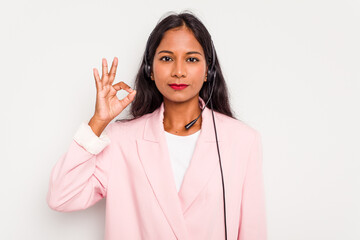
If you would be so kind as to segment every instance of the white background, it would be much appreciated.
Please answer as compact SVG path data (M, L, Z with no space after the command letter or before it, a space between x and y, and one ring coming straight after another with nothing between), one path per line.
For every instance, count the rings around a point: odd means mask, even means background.
M292 0L213 1L94 1L55 1L1 1L0 10L1 125L1 224L0 239L73 240L96 240L104 238L105 203L104 199L87 210L63 214L52 210L46 205L46 196L51 169L68 147L75 132L82 121L87 122L95 111L96 90L91 68L101 69L101 58L106 57L109 63L116 56L120 59L115 83L123 80L132 87L149 34L161 17L169 11L191 10L203 21L212 36L230 92L231 103L237 117L258 130L262 136L269 240L360 240L360 140L360 116L359 112L360 94L360 2L353 0Z

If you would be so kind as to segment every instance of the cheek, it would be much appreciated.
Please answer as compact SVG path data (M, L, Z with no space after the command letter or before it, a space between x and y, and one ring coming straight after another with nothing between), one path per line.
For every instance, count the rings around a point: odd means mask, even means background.
M201 63L194 64L190 66L191 71L193 74L194 75L199 76L197 77L203 76L204 78L206 71L206 64L203 62L199 62Z
M158 64L154 62L153 67L153 71L154 75L158 77L159 78L161 78L167 74L168 74L168 67L167 67L163 64Z
M163 89L165 89L167 85L167 81L169 74L167 68L160 64L153 63L153 72L155 79L155 84L158 90L162 93L163 93Z
M201 85L205 79L206 71L205 73L206 69L205 67L194 67L192 70L192 76L193 78L198 80L197 83L198 81Z
M199 66L195 67L195 69L197 73L203 75L205 73L206 67L204 64L203 66Z

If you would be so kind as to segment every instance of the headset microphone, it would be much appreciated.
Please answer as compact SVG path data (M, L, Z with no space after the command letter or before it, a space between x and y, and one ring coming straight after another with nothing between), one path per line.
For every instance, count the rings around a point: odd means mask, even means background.
M214 87L215 83L214 85L216 74L216 73L215 71L214 78L211 82L212 82L212 89L209 97L205 105L202 109L199 115L196 119L192 120L191 122L186 125L185 126L186 130L187 130L192 126L194 125L201 115L203 111L204 110L211 99L212 94Z

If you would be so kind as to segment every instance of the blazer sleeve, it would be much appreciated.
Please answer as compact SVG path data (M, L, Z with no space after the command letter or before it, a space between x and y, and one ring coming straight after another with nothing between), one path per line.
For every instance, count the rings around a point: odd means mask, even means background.
M49 182L49 187L47 195L47 204L51 209L62 212L67 212L85 209L93 205L106 196L108 176L108 172L110 168L110 159L106 155L106 147L111 143L108 133L111 126L111 122L99 137L94 133L89 125L83 121L74 136L67 152L63 154L52 169Z
M254 141L251 147L244 183L242 191L241 212L239 227L238 240L267 240L267 231L265 197L265 193L262 166L262 144L260 135L255 129L255 136Z

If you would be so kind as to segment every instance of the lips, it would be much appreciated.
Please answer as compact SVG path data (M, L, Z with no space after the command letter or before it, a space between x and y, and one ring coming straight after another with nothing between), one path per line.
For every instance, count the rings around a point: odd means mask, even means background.
M185 84L169 84L170 87L176 90L181 90L187 87L189 85Z

